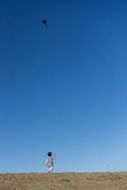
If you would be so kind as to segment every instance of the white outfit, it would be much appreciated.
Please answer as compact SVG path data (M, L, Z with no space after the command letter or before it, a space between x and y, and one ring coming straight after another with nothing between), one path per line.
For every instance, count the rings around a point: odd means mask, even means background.
M54 168L54 164L53 163L54 157L52 156L48 156L47 160L46 161L46 166L48 167L48 171L51 172L52 172Z

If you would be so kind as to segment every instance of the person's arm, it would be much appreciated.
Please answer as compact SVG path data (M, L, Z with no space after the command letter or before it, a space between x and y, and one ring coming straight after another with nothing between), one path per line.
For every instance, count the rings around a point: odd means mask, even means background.
M48 163L48 159L45 160L45 164L47 167Z
M56 159L56 154L54 152L53 159Z

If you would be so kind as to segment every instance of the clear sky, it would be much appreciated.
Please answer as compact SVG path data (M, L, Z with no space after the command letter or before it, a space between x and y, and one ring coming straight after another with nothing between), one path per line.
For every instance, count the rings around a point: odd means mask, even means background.
M47 171L44 164L47 152L51 151L56 153L55 172L70 171L77 171L81 172L88 171L123 171L127 170L127 69L127 0L121 0L41 0L0 0L0 172L43 172ZM48 30L41 23L42 18L48 19Z

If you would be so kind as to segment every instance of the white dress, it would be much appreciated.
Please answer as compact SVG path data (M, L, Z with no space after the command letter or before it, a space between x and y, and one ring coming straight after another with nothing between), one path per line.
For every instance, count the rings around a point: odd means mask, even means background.
M54 167L54 166L53 162L54 158L53 156L48 156L47 160L46 161L46 165L48 168L49 172L52 172Z

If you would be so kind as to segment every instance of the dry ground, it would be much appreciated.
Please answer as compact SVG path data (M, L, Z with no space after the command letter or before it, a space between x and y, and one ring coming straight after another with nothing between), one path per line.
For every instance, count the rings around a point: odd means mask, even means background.
M50 174L30 173L24 173L20 174L0 174L0 190L127 190L127 173L54 173Z

